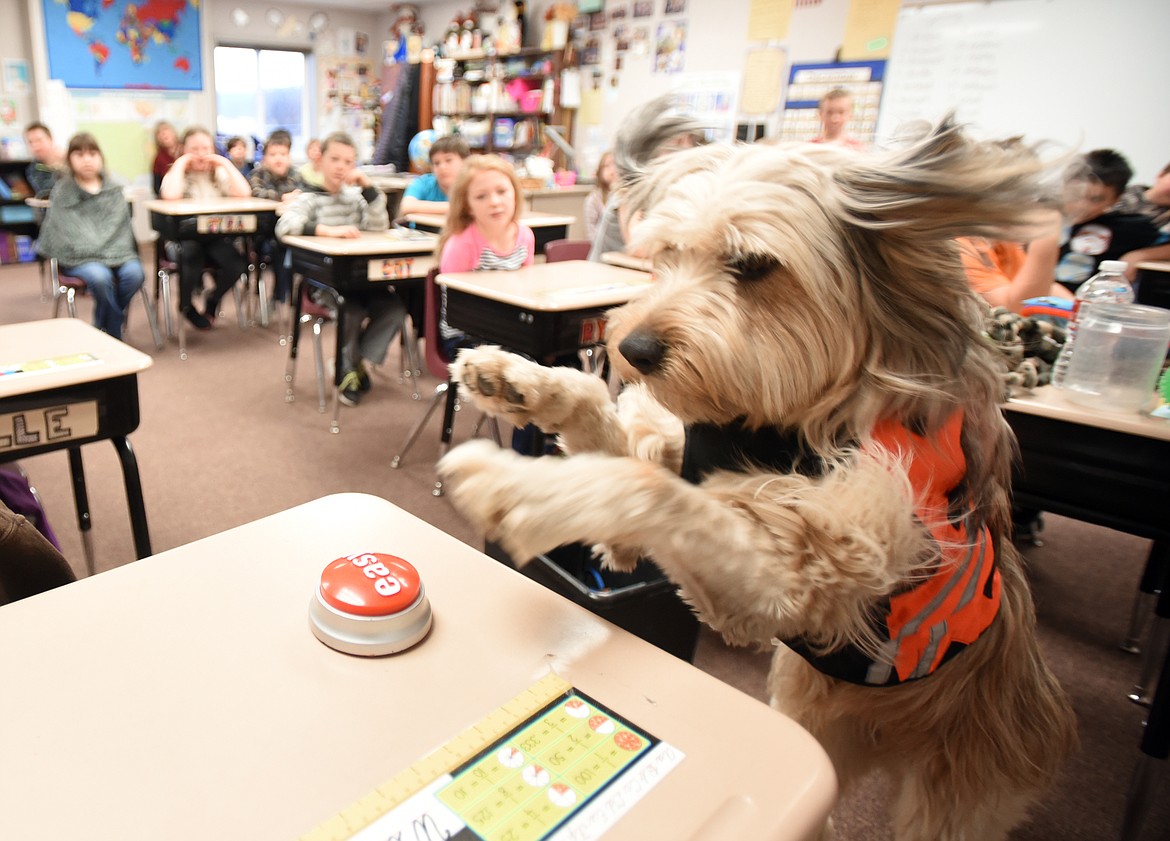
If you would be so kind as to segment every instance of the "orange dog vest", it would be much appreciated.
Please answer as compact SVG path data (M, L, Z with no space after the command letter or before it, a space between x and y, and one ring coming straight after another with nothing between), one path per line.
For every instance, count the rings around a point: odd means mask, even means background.
M875 659L851 644L824 654L813 652L801 638L783 641L820 671L835 678L864 685L885 686L926 677L976 639L990 626L999 610L1001 587L991 535L985 525L973 522L971 505L963 487L967 464L961 448L962 411L955 412L929 440L892 421L879 423L872 434L876 446L902 455L919 502L915 513L936 544L937 559L917 580L887 597L874 611L874 635L881 643L879 656ZM819 474L823 466L811 459L792 460L799 447L793 436L772 431L706 427L688 430L688 452L684 456L684 476L695 483L714 468L736 469L750 463Z

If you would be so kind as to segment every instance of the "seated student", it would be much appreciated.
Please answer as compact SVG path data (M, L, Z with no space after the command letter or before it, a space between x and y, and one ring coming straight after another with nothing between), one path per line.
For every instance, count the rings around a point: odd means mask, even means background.
M245 177L249 177L254 167L253 163L249 159L249 150L247 140L240 136L231 136L225 144L228 158Z
M964 268L970 287L992 307L1003 307L1017 313L1022 311L1024 300L1045 296L1051 296L1071 299L1072 294L1053 280L1059 249L1059 218L1054 215L1052 232L1034 238L1026 247L1016 242L975 237L957 239Z
M225 237L206 240L183 240L181 253L179 303L182 314L197 329L206 330L211 328L221 299L246 271L246 261L233 238ZM206 199L224 197L251 197L251 186L230 160L215 153L212 137L206 129L197 126L188 128L182 138L183 153L174 163L162 181L159 196L164 199ZM217 265L216 284L201 314L193 307L193 298L196 288L202 286L202 275L209 258Z
M437 138L428 151L432 171L413 179L405 190L399 206L399 214L422 213L447 215L449 208L449 194L454 185L463 162L470 154L469 147L462 138L453 135Z
M451 193L451 207L437 250L440 255L440 271L445 272L515 270L535 263L535 237L533 231L519 221L521 210L521 187L511 164L496 155L474 155L464 161ZM440 303L440 338L446 358L453 359L460 348L474 345L476 341L446 323L446 289L442 288ZM513 431L512 448L523 454L530 453L537 430L533 425Z
M130 209L121 185L105 173L103 156L95 138L89 133L79 133L70 139L66 156L67 171L54 186L50 195L51 206L40 229L38 249L44 256L57 259L62 273L82 279L94 300L94 323L97 328L118 339L122 338L127 308L144 283L144 274L132 228Z
M1142 195L1145 206L1139 211L1151 218L1153 223L1159 230L1158 239L1152 245L1127 252L1121 259L1127 262L1127 275L1132 282L1136 276L1138 263L1149 261L1170 261L1170 163L1161 170L1153 185L1145 189Z
M304 185L320 189L323 185L322 173L319 168L322 154L322 146L320 140L316 138L311 138L306 145L306 155L308 160L298 168L297 174Z
M611 194L618 187L618 174L612 151L605 151L599 161L595 175L595 187L588 195L585 202L586 230L587 239L592 242L599 230L605 207Z
M281 202L285 207L301 194L303 185L296 173L290 170L291 135L286 130L276 129L264 143L262 162L252 171L249 181L253 196ZM292 283L292 271L285 259L286 250L275 237L257 241L257 248L273 268L275 279L273 299L283 303L289 299Z
M1099 149L1087 153L1080 164L1075 165L1066 177L1065 190L1065 216L1070 226L1062 243L1055 279L1072 293L1096 272L1100 261L1122 259L1123 255L1153 245L1159 237L1157 228L1147 216L1110 210L1122 195L1132 175L1132 168L1123 156L1111 149Z
M160 121L156 126L154 132L154 138L156 153L152 163L152 184L155 195L160 195L162 180L177 158L182 152L176 130L170 122Z
M810 142L837 145L859 151L865 150L865 143L849 135L847 129L853 115L853 104L852 95L844 88L834 88L824 95L818 106L818 113L821 123L821 133Z
M373 185L367 175L356 167L356 147L350 135L339 132L327 136L321 146L320 168L323 179L323 189L307 188L286 207L277 222L276 233L278 238L291 235L309 235L344 238L359 238L361 231L386 231L389 225L385 194ZM401 299L385 285L373 285L368 292L346 292L343 312L344 328L341 366L343 373L339 388L341 402L355 407L372 384L364 361L379 364L384 361L388 348L404 321L405 307Z
M65 157L53 142L51 131L44 123L34 122L27 126L24 133L29 152L33 160L26 169L26 179L33 191L33 195L38 198L47 198L56 181L65 169Z
M702 122L678 110L676 98L671 93L656 98L643 105L626 119L615 140L614 160L618 173L618 184L625 183L642 174L651 162L661 155L706 143ZM625 250L625 227L629 220L623 220L621 212L622 191L619 187L612 192L607 203L587 259L600 262L603 253Z
M440 271L444 273L489 270L513 270L534 264L535 240L533 231L519 221L521 210L519 181L511 164L496 155L475 155L465 159L451 192L449 215L436 249L440 257ZM444 288L441 300L440 339L449 359L465 341L464 334L448 325L446 318L446 296Z

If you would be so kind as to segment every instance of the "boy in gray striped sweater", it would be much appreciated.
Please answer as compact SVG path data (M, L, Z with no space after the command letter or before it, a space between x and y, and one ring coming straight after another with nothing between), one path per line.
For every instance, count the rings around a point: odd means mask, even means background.
M349 135L339 132L324 138L319 166L324 182L322 189L308 188L283 210L275 229L277 238L294 235L359 238L362 231L386 231L389 224L385 195L372 185L368 176L356 167L356 148ZM405 307L400 297L385 286L373 286L367 291L346 291L342 318L343 324L342 379L339 385L341 402L354 407L371 386L365 363L382 364L389 346L404 322Z

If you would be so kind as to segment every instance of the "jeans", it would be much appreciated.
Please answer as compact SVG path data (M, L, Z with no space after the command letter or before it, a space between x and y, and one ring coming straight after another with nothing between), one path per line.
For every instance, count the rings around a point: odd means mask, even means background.
M144 272L139 259L132 259L119 266L113 268L97 262L89 262L70 267L64 266L59 267L62 273L82 280L95 301L94 326L121 341L127 308L144 283Z

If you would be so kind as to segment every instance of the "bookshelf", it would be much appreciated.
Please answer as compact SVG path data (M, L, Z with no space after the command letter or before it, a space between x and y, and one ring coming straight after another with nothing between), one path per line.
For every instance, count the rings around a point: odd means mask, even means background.
M31 188L25 178L25 173L30 162L26 160L0 160L0 265L32 262L36 260L34 245L38 229L38 223L35 210L24 202L32 196Z
M564 65L564 51L526 48L512 54L502 55L473 52L435 60L436 81L432 92L435 128L442 133L459 133L474 151L524 155L540 150L544 142L540 128L546 124L571 126L572 115L559 107L559 78Z

